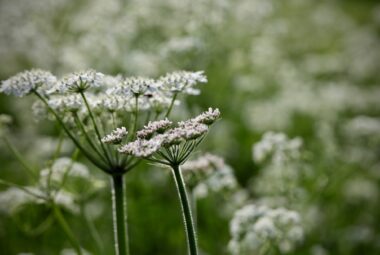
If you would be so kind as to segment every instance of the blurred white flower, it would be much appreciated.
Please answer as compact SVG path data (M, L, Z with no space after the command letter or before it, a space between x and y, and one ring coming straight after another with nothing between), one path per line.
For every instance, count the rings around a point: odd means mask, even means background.
M230 227L231 239L228 246L229 250L232 254L241 255L263 252L271 246L276 246L283 253L289 253L304 239L304 233L300 217L297 212L288 210L284 208L272 209L265 206L258 206L253 204L249 204L235 212L234 216L230 223Z

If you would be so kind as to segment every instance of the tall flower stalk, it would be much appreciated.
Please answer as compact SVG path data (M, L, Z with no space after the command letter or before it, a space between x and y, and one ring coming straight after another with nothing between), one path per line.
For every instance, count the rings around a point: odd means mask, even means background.
M171 127L173 123L167 119L153 122L151 122L141 130L137 132L137 139L119 148L120 153L143 158L158 164L170 167L172 171L182 209L182 214L187 238L188 250L190 255L198 255L197 237L188 196L180 167L189 158L191 154L204 139L211 125L219 118L220 114L218 109L211 109L194 118L183 122L179 122L177 127Z
M124 175L139 164L140 159L132 154L119 154L114 147L124 143L128 143L135 139L139 136L138 129L148 122L164 116L169 116L173 107L178 104L178 96L182 94L195 95L199 93L195 86L200 83L208 82L203 72L193 72L181 71L170 73L156 79L141 77L126 77L105 75L93 70L71 73L59 79L47 71L39 70L32 70L22 72L1 83L0 92L22 97L33 93L39 100L33 106L33 110L40 117L54 119L83 155L98 168L111 177L114 231L115 235L115 254L120 255L129 254L126 208L126 196ZM195 148L198 143L192 142L186 145L186 149L181 152L177 151L176 157L178 165L189 156L189 152ZM206 131L205 127L199 126L200 130Z

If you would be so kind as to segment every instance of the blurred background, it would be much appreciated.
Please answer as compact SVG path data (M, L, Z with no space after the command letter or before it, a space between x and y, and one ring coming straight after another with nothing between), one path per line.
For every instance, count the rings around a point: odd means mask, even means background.
M0 80L5 79L25 69L42 68L59 75L78 70L92 68L108 74L139 75L156 77L175 70L204 70L209 82L201 87L201 95L184 99L174 116L192 116L210 107L219 107L223 118L216 124L197 154L209 152L223 157L230 176L236 183L225 189L213 189L214 183L203 183L208 191L196 196L197 226L202 254L230 254L233 235L229 225L236 211L248 204L264 205L274 209L284 207L300 214L303 238L288 249L280 249L277 254L304 254L319 255L380 254L380 3L375 0L316 1L310 0L185 0L0 0ZM132 254L186 254L186 245L177 196L169 171L143 164L127 175L128 212ZM69 254L70 245L54 222L46 223L47 209L41 204L13 205L20 194L10 194L7 187L0 185L0 254ZM57 127L50 122L36 120L31 112L32 98L21 99L0 95L0 112L13 116L10 138L30 163L42 168L52 151L57 138ZM109 181L106 176L82 160L90 170L92 182L98 182L96 190L86 199L85 210L101 238L105 254L113 254L113 239ZM0 178L27 186L31 181L4 145L0 143ZM76 235L87 251L95 253L98 248L88 232L88 227L75 210L66 210L65 214ZM73 146L68 142L66 155L70 155ZM276 254L269 250L260 254Z

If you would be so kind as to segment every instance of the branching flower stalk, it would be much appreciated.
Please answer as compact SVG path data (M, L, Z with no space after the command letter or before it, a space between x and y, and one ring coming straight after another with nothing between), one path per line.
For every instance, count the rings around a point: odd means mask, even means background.
M64 132L72 141L81 153L93 164L111 177L115 242L115 254L120 255L129 254L128 239L128 233L126 225L126 200L124 175L139 164L140 159L132 154L119 155L115 149L118 144L130 142L138 136L137 130L149 121L152 121L164 116L169 116L173 106L178 105L178 95L196 95L200 92L194 87L198 84L208 82L202 71L198 72L181 71L170 73L156 79L141 77L132 77L110 76L91 70L71 73L58 80L51 72L36 69L22 72L2 82L0 92L20 97L33 94L39 99L33 106L34 112L41 118L55 119ZM166 149L175 153L175 162L178 166L187 159L190 153L199 143L203 137L203 133L197 138L188 143L180 150L178 145L173 149ZM208 130L203 124L197 126L197 132ZM120 124L125 126L115 129L115 126Z
M189 255L198 255L197 237L188 196L180 167L189 158L191 154L204 139L211 125L219 118L220 114L219 110L210 108L209 110L194 118L183 122L179 122L177 127L171 127L173 123L167 119L151 122L141 130L137 132L137 139L119 148L120 153L143 158L149 161L163 165L169 166L172 170L179 197L181 204L187 239Z
M78 241L72 231L69 225L65 219L61 211L59 203L57 204L58 195L63 185L63 183L54 191L51 186L51 177L53 173L52 164L50 164L49 168L48 166L47 180L44 188L24 187L8 181L0 180L0 184L5 185L11 187L15 187L29 195L38 201L42 201L51 207L51 211L55 218L67 237L69 241L78 255L82 255L82 250L80 245ZM19 151L14 147L12 143L5 134L0 134L9 149L15 156L27 172L33 176L35 181L41 182L35 171L31 168L30 168L28 163L23 157ZM61 149L61 139L57 146L56 152L53 156L52 162L54 162ZM65 167L64 171L66 176L70 171L73 166L73 161ZM78 155L77 149L73 154L72 159L76 159ZM64 183L64 177L62 181ZM44 224L40 225L43 226Z

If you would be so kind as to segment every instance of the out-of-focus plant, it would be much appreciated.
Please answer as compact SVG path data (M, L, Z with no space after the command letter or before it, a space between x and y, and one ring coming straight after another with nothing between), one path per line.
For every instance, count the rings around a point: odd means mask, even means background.
M258 206L253 204L249 204L238 210L236 212L230 224L230 229L232 238L229 244L229 249L233 255L258 254L283 254L291 252L294 250L295 246L303 240L304 232L302 226L300 217L297 212L282 208L272 209L265 206Z
M83 216L84 220L88 221L83 205L95 193L105 185L102 182L91 177L88 168L84 165L75 161L78 155L77 149L73 154L71 158L59 158L61 151L63 139L61 138L56 148L52 159L46 163L46 167L38 171L32 166L14 146L9 137L9 132L5 127L10 123L11 119L8 115L0 115L0 121L1 137L6 145L28 174L31 176L33 183L27 186L19 185L15 183L0 179L0 184L10 187L6 190L0 192L0 210L10 215L22 214L23 209L27 211L29 206L37 206L46 208L48 210L46 219L36 227L28 226L24 229L23 224L19 224L25 231L34 235L41 233L51 226L53 218L56 220L66 235L77 254L82 254L83 250L80 244L66 220L62 212L64 210L78 216ZM98 244L101 251L101 243L97 238L98 234L95 228L89 228L91 235Z

